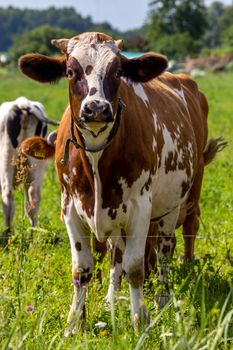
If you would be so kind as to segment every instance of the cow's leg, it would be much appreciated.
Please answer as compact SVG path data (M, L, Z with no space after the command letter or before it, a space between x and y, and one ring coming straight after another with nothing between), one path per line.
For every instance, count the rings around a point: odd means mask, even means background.
M155 297L158 303L160 308L162 308L168 300L169 298L168 273L169 273L169 260L172 256L176 245L175 230L177 220L179 212L179 208L178 208L167 215L159 222L158 229L157 252L157 256L159 276L159 280L161 284L161 292Z
M156 223L152 223L151 221L149 228L148 235L146 243L145 254L145 279L149 279L149 278L151 271L155 271L155 273L157 269L156 267L157 257L155 249L156 247L157 238L158 228L158 224Z
M116 241L116 239L113 240L109 239L107 245L108 249L110 252L110 280L109 285L108 292L105 299L107 308L109 308L109 307L113 301L114 297L114 293L115 291L119 291L121 286L122 268L122 261L125 248L125 244L123 238L121 238L121 233L117 234L119 233L114 232L113 236L118 237L119 237Z
M192 203L192 210L187 214L183 224L183 234L185 245L184 260L194 260L194 246L195 240L199 227L199 223L200 211L198 203L199 201L204 169L204 165L199 167L198 172L195 178L191 189L188 198L187 203Z
M146 308L144 302L143 290L144 276L144 264L145 246L149 228L150 218L142 216L135 209L135 215L134 220L131 221L131 227L128 228L126 239L126 243L125 252L123 256L123 270L125 273L126 278L129 283L130 292L131 308L131 314L134 327L135 331L138 331L141 325L148 321L148 317ZM144 208L146 213L150 213L149 209Z
M25 208L27 214L29 218L30 223L32 227L36 226L38 219L38 215L39 207L41 199L41 188L37 186L38 185L34 182L29 185L27 183L25 186L26 199Z
M72 272L74 288L74 292L72 304L70 310L67 321L69 325L65 331L65 337L73 333L76 333L79 327L83 329L85 328L85 301L87 284L91 278L92 274L93 266L93 260L91 252L90 237L89 232L83 224L80 219L77 213L72 199L70 198L65 210L64 215L64 219L68 232L71 247L72 261Z
M183 225L183 235L185 243L185 248L184 259L190 261L194 259L194 248L195 240L199 227L199 222L200 212L198 204L192 211L191 214L187 215Z
M102 243L100 242L94 237L93 249L96 254L95 260L95 264L97 261L100 265L101 264L107 252L107 250L106 243ZM102 272L100 268L99 267L96 273L96 277L101 285L102 285Z
M41 190L44 176L44 172L47 165L47 162L43 160L44 161L33 160L29 159L28 181L26 182L25 187L26 198L25 209L30 221L30 223L33 227L36 226L38 219L38 213L41 200Z
M2 240L3 238L3 242L4 246L7 243L9 235L11 228L11 224L14 216L15 210L14 200L13 193L13 184L14 172L14 168L11 164L11 163L7 165L9 166L3 166L1 170L1 176L0 174L1 184L2 200L2 204L4 215L4 223L6 227L6 229L3 233Z

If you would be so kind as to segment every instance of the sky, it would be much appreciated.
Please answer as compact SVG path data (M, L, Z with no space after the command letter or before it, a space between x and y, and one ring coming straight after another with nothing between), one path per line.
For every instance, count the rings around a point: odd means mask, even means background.
M86 16L90 15L94 22L101 22L106 21L110 23L113 27L123 31L137 28L143 25L147 16L149 8L148 4L152 0L33 0L0 0L0 6L4 7L12 5L11 6L22 8L35 8L39 9L48 8L49 6L60 7L65 7L72 6L76 8L77 12L86 17ZM223 0L222 2L226 4L232 4L233 0ZM206 0L205 3L210 4L212 0Z

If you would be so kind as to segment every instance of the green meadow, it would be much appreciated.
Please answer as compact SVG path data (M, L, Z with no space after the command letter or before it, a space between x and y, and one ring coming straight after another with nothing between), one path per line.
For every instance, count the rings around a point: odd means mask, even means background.
M58 183L52 161L49 162L44 182L38 228L32 229L24 212L24 193L21 187L15 192L16 210L13 232L9 240L7 249L0 246L0 349L26 349L30 350L79 349L129 349L170 350L233 349L233 157L233 73L221 73L197 78L201 89L208 98L210 108L209 119L209 138L222 136L230 143L205 170L201 199L201 222L198 236L196 240L195 261L189 264L183 262L183 242L181 230L177 230L177 246L171 264L169 280L172 291L171 300L163 310L158 310L154 300L155 293L158 288L156 276L152 274L149 282L145 286L145 298L150 317L150 325L138 334L134 333L130 324L129 293L127 283L123 280L122 289L116 297L116 307L110 311L106 311L104 301L108 285L109 258L106 257L101 267L103 271L103 283L102 288L94 277L90 283L87 292L87 319L86 332L66 339L63 335L73 291L69 242L65 227L60 218L60 199ZM3 70L0 73L0 103L22 96L42 102L45 106L49 118L59 120L68 101L67 84L65 80L56 85L42 85L24 78L18 73L10 73ZM0 230L4 231L2 207L0 208ZM98 324L100 321L106 323L102 329Z

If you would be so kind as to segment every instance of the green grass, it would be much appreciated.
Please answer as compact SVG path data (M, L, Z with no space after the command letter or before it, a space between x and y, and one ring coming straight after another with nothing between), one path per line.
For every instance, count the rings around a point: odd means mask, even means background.
M233 74L221 74L205 76L198 79L201 88L208 98L210 106L209 123L209 137L223 136L229 141L229 145L206 170L203 185L201 200L202 220L196 244L196 261L188 266L182 262L183 242L180 231L177 232L177 247L171 264L170 281L173 291L170 303L160 312L154 304L154 294L158 287L156 276L152 275L150 286L145 287L145 297L151 320L150 326L139 335L135 335L130 324L129 295L127 284L123 281L122 290L119 295L115 312L115 332L112 331L111 314L104 309L104 297L107 291L109 262L107 257L103 263L104 277L102 289L95 279L89 284L87 302L87 332L65 339L63 335L72 294L71 258L69 244L64 224L60 220L60 203L59 188L51 161L45 176L38 229L32 230L23 210L24 196L21 188L16 193L16 213L14 221L14 233L9 242L9 250L0 247L0 349L29 349L33 350L62 349L146 349L154 350L185 349L233 349L233 328L232 319L233 299L232 292L233 270L233 198L232 194L233 164L232 156L233 152L232 142L233 130ZM45 106L49 118L59 119L67 103L67 88L65 80L55 86L41 85L23 78L19 75L0 72L0 103L24 95L31 99L40 100ZM100 320L108 323L103 330L94 325ZM2 208L0 210L0 229L4 230ZM33 305L34 310L31 314L25 312L27 305Z

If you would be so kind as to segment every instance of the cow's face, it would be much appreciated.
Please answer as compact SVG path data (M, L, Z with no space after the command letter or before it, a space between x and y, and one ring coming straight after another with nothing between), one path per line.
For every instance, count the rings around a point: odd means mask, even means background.
M150 53L142 56L138 58L129 60L120 55L120 49L122 44L122 40L115 41L109 36L102 33L85 33L70 39L65 39L53 40L52 43L59 48L64 55L60 58L50 58L46 56L35 54L24 55L19 61L19 65L23 73L36 80L42 82L53 82L66 75L69 83L70 102L71 110L74 121L84 137L89 144L98 144L105 141L109 134L117 114L119 97L119 88L122 76L135 82L145 82L150 80L163 72L167 65L166 57ZM121 97L124 102L124 96Z
M119 87L122 73L121 60L119 54L119 46L122 41L114 41L109 37L105 35L97 33L87 33L74 38L67 42L66 51L67 55L66 74L69 82L70 98L70 104L74 120L86 138L98 137L101 133L108 134L113 124L117 112ZM55 44L59 46L60 42L56 40ZM64 45L64 40L61 44Z

